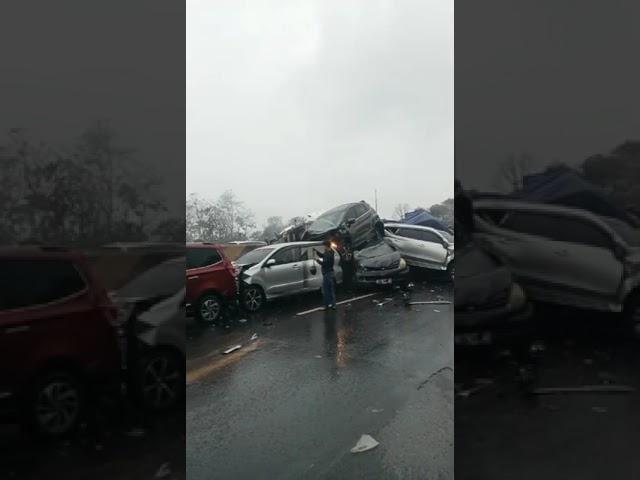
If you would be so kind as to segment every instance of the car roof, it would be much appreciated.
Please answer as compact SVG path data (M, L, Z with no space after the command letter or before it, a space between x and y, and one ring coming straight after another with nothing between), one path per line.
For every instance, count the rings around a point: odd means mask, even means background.
M437 229L430 227L421 225L407 224L400 223L396 222L385 222L384 225L386 227L390 226L393 227L410 229L428 231L435 233L441 236L443 232Z
M292 247L296 246L301 247L311 247L324 245L322 241L297 241L295 242L287 242L275 244L268 245L258 248L254 250L271 249L279 250L286 247Z
M190 242L186 244L187 249L188 248L216 248L218 249L223 248L224 245L219 243L209 242Z

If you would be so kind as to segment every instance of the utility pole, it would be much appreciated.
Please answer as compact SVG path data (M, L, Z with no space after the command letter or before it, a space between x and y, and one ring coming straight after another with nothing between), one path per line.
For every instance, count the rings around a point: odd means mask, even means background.
M378 206L377 193L377 189L374 190L375 194L375 209L377 213L378 210Z

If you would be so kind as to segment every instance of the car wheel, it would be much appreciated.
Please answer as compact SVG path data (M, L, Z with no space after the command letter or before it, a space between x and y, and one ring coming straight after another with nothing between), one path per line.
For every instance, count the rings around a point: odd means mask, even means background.
M169 350L158 350L143 356L137 366L134 389L137 399L145 409L156 412L165 411L173 408L182 401L185 391L185 377L184 362L179 355Z
M265 302L265 297L264 293L260 287L256 286L248 286L244 288L242 296L242 304L245 310L252 312L256 312L262 308Z
M26 420L33 431L42 436L49 438L63 437L72 433L78 426L84 410L85 402L85 393L82 385L75 375L61 370L48 373L36 381L31 391L30 398L26 405L28 410Z
M201 323L214 323L219 320L222 314L223 304L219 296L214 293L207 293L201 297L198 303L196 312L197 318Z

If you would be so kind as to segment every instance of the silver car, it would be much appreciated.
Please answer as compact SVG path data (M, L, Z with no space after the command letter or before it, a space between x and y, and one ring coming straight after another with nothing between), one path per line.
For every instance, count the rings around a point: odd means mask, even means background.
M256 312L263 307L266 301L280 297L321 290L322 286L322 275L319 264L315 260L314 250L320 252L324 248L321 242L293 242L258 248L240 257L235 263L240 272L238 276L241 306L249 312ZM342 282L342 271L340 267L340 257L336 251L335 273L337 284Z
M386 237L389 242L396 246L409 266L448 272L453 276L454 258L454 237L447 233L430 227L397 223L385 223Z
M603 311L625 312L630 320L637 324L640 320L640 232L623 221L598 215L585 210L556 205L531 203L507 200L487 200L474 201L476 237L494 251L511 269L533 300Z

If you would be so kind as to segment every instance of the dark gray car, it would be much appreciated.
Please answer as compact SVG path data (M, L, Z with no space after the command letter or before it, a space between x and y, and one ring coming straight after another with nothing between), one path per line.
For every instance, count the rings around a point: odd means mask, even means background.
M344 204L327 211L318 217L307 229L305 233L305 240L321 240L329 238L337 243L339 250L344 250L350 253L366 245L375 240L384 236L384 226L375 210L365 202Z

